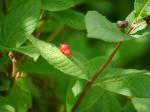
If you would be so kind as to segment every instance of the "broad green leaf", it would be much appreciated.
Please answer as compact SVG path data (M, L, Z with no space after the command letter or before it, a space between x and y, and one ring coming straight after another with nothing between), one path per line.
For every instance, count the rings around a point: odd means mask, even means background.
M135 26L134 30L131 31L130 34L131 37L139 38L149 35L149 25L146 25L148 24L144 21L139 21L138 23L134 24L134 28ZM129 25L128 26L126 29L126 32L128 30L131 25L133 25L134 22L138 20L136 19L140 19L139 18L135 16L135 10L134 10L127 16L126 20L127 20Z
M84 16L83 14L74 10L67 10L63 11L57 12L55 14L55 18L67 25L71 27L76 29L83 30L85 29Z
M4 51L2 50L7 51L14 51L19 52L28 56L32 58L34 59L32 60L36 61L38 58L40 54L39 53L38 49L31 45L29 46L24 46L12 48L8 48L1 46L0 45L0 50Z
M136 33L143 30L147 27L147 23L145 21L140 23L139 23L137 27L129 34L133 36L131 37L137 37L134 35L138 34ZM144 31L144 33L145 33L145 32Z
M54 66L54 68L55 68L66 74L73 76L78 78L87 79L87 76L85 70L84 70L81 68L80 67L78 64L73 61L68 57L66 56L62 53L61 52L55 45L47 43L43 41L37 39L33 37L30 37L29 39L35 47L39 50L40 54L50 65Z
M2 28L2 32L0 38L1 42L2 41L1 45L8 47L17 47L23 44L26 40L28 35L32 33L32 32L35 28L37 23L38 18L39 20L40 4L40 0L26 0L28 1L23 1L19 3L17 7L13 8L13 10L11 10L5 18Z
M132 63L133 65L133 60L140 59L140 57L144 56L142 55L146 53L149 48L149 43L148 45L149 40L149 37L143 37L145 38L134 39L124 42L119 50L116 55L116 57L114 57L114 60L115 64L120 66L127 65L130 63ZM135 47L132 46L136 46L136 50Z
M135 14L136 19L138 20L149 15L150 15L150 0L135 0L134 6Z
M148 99L144 98L134 98L133 97L132 102L137 111L138 112L149 112L150 110L150 99L146 98Z
M13 107L9 105L1 105L0 108L0 112L16 112L14 107Z
M110 92L106 91L102 94L104 95L101 95L97 102L89 109L88 110L87 112L122 112L122 108L119 102L115 96L115 95ZM99 94L96 94L96 96L99 96Z
M32 104L32 98L29 90L27 86L27 83L24 78L22 78L17 80L16 80L14 84L10 90L9 94L7 98L9 103L10 104L15 107L16 112L27 112L28 109L31 108Z
M39 54L40 56L38 49L33 46L21 46L23 47L18 47L10 49L11 50L19 52L28 56L32 58L33 58L34 62L35 61L39 58Z
M8 56L5 54L3 54L0 58L0 70L4 68L4 65L8 63L9 61Z
M66 103L67 108L67 112L70 112L77 100L79 96L83 90L83 89L85 86L86 82L85 82L82 80L78 80L76 81L72 81L69 88L68 89ZM98 87L94 86L92 86L90 90L86 96L81 103L77 110L77 112L82 112L86 110L88 110L88 108L89 108L94 104L95 104L98 99L103 95L104 95L104 90ZM99 94L96 96L94 95Z
M44 59L40 57L37 61L29 60L25 62L25 63L17 67L18 72L19 71L23 71L27 73L31 73L42 74L61 74L62 76L62 73L56 69L51 65Z
M97 84L103 88L104 88L111 91L124 95L129 96L131 96L143 98L149 98L150 96L150 91L149 87L150 81L150 76L149 76L147 71L142 70L128 69L110 69L105 77L102 78L96 81Z
M94 38L102 40L109 42L117 42L127 40L129 39L129 37L121 32L117 27L118 26L116 26L110 22L102 15L95 11L90 11L86 14L85 18L86 26L88 34L89 39L90 38Z
M73 7L77 4L82 2L84 0L42 0L42 8L49 11L58 11L67 9Z
M63 75L63 73L62 73L58 70L56 69L45 60L41 57L36 61L30 60L29 60L17 67L18 72L19 71L23 71L29 73L44 74L59 74ZM79 53L75 52L72 53L72 54L74 58L78 58L78 62L77 60L77 62L82 66L83 66L82 68L84 69L84 63L88 62L87 61L87 59ZM76 61L77 59L73 59Z
M126 28L126 32L128 30L131 25L132 25L135 20L135 11L133 11L135 10L131 11L129 15L126 17L126 21L128 21L128 27Z
M123 109L123 112L137 112L134 106L131 101L127 101L127 102Z
M87 62L85 66L86 66L86 71L87 69L89 79L91 79L92 76L93 78L93 75L97 72L95 71L99 71L98 70L105 61L107 57L96 57L92 59ZM103 72L99 78L98 76L98 79L103 77L103 73L104 75L106 73L109 68L110 70L111 65L110 67L111 62L105 69Z
M149 27L145 21L141 21L135 24L134 25L135 29L134 27L134 31L133 29L130 33L131 38L132 37L139 38L149 35L149 28L147 27ZM135 16L135 10L134 10L127 16L126 20L127 20L129 25L128 26L126 29L126 32L128 30L131 25L133 25L134 22L137 21L138 17Z
M150 26L149 25L145 26L142 30L139 30L135 33L130 36L137 38L144 37L145 37L150 35Z
M99 99L100 101L99 100L100 106L100 108L101 112L122 112L122 110L121 106L119 102L115 97L115 96L112 95L108 93L106 93Z

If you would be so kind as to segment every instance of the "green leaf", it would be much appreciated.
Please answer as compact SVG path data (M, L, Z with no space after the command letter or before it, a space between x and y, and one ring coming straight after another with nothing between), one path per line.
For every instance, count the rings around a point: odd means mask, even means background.
M118 26L116 26L110 22L102 15L95 11L90 11L86 14L85 18L86 26L88 34L89 39L90 38L94 38L102 40L109 42L117 42L127 40L129 39L129 37L121 32L117 27Z
M83 14L74 10L67 10L63 11L57 12L55 14L55 18L67 25L71 27L76 29L83 30L85 29L84 16Z
M120 66L127 65L130 63L134 64L133 63L133 60L140 59L140 57L144 56L142 55L146 53L149 48L149 44L146 43L149 41L149 37L143 37L145 38L134 39L124 42L121 47L117 53L115 58L114 58L116 66L117 65L122 65ZM132 46L136 46L136 50L135 47Z
M101 109L100 107L101 112L122 112L122 110L121 106L119 102L115 97L115 96L112 95L108 93L106 93L102 96L103 97L99 99L100 101L100 103L101 107L100 105Z
M27 46L24 46L12 48L8 48L1 46L0 45L0 50L10 51L14 51L19 52L28 56L32 58L33 58L34 62L35 61L39 58L39 54L40 56L38 49L31 45Z
M32 104L32 98L29 90L27 86L27 84L24 78L20 78L22 79L17 79L14 84L12 88L11 87L10 92L7 98L9 103L10 104L15 107L16 112L27 112L28 109L31 108Z
M0 108L0 112L15 112L15 108L9 105L1 105Z
M131 96L143 98L149 98L150 96L150 91L149 87L150 81L150 77L147 71L142 70L128 69L111 69L109 70L108 71L107 76L105 73L105 77L102 78L98 80L97 81L96 83L103 88L104 88L111 91L124 95L129 96Z
M135 11L134 10L132 11L131 12L126 18L126 21L128 21L128 27L126 28L126 32L128 30L131 25L132 25L135 20Z
M143 5L141 1L141 3L138 2L141 0L136 0L135 3L135 8L137 8L137 9L136 11L136 9L131 12L127 17L126 20L127 20L129 25L128 26L126 29L126 32L128 30L130 26L134 24L134 30L131 31L130 34L131 37L139 38L149 35L149 28L147 27L149 27L146 22L142 20L143 21L135 22L142 18L146 16L149 16L147 15L142 15L143 13L141 12L143 12L145 8L140 6L141 5ZM139 12L137 10L139 10L141 13L138 14L137 12ZM143 8L142 9L138 9L139 7ZM145 4L145 7L147 7L147 4Z
M145 37L150 35L150 26L149 25L145 26L142 30L139 30L135 33L130 36L137 38Z
M124 112L137 112L135 108L134 107L134 106L131 101L128 101L126 105L124 106L123 111Z
M83 87L84 89L86 83L82 80L78 80L76 81L72 81L69 88L68 89L66 103L67 108L67 112L70 112L77 100L79 96L83 90ZM81 103L77 110L77 112L82 112L86 110L92 106L94 104L95 104L98 99L104 94L104 90L98 87L94 86L92 86L92 87L86 96ZM97 94L99 95L95 97L96 94Z
M42 0L42 7L44 10L53 11L58 11L67 9L73 7L77 4L81 3L83 0Z
M63 75L63 73L62 73L58 70L56 69L51 65L44 59L41 57L36 61L30 60L29 60L17 67L18 72L19 71L23 71L29 73L44 74L48 75L53 74L59 74ZM87 60L84 56L79 53L75 52L72 52L72 54L74 58L77 57L78 59L79 60L75 59L73 60L77 60L81 66L83 65L82 69L83 67L83 70L85 66L82 64L88 61Z
M107 57L96 57L92 59L87 62L85 66L86 66L86 71L87 69L89 79L91 79L92 76L93 78L93 75L97 72L95 71L99 71L98 70L105 61ZM98 76L98 79L103 77L103 73L104 75L106 73L109 68L110 70L111 65L110 67L111 62L105 69L103 72L99 78Z
M23 47L18 47L10 49L11 50L19 52L24 54L32 58L33 58L34 62L35 61L39 58L39 54L40 56L38 49L33 46L21 46Z
M138 20L149 15L150 15L150 10L149 12L150 8L150 0L135 0L134 6L135 14L135 18L137 18L137 20Z
M137 111L138 112L149 112L150 110L150 99L146 98L148 99L144 98L134 98L133 97L132 102Z
M109 92L105 91L105 92L99 99L94 106L95 107L93 107L87 112L122 112L122 108L119 102L115 96L115 95ZM95 111L91 111L94 110L95 109Z
M0 58L0 70L3 69L4 69L4 65L6 65L9 61L8 56L5 54L3 54Z
M28 35L32 33L32 32L35 28L37 23L38 18L39 20L40 4L40 0L26 0L28 1L23 1L19 3L17 7L13 8L13 10L11 10L5 18L2 28L2 32L0 38L0 39L2 42L1 44L6 47L17 47L23 44L26 40Z
M66 74L73 76L78 78L87 79L87 76L85 71L81 68L80 69L80 65L79 65L73 61L68 57L66 56L62 53L61 52L55 45L47 43L43 41L37 39L33 37L30 37L29 39L32 43L39 51L41 56L51 65L55 68Z
M23 71L29 73L44 74L61 74L62 76L62 73L54 68L53 69L52 65L50 65L47 61L40 57L36 62L32 60L29 60L17 67L17 71Z

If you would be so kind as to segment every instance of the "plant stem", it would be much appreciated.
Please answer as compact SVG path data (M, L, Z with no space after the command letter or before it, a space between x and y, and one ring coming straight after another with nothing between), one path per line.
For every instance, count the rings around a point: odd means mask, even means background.
M123 42L120 42L116 44L116 45L109 56L106 60L100 67L96 73L95 73L90 81L88 81L81 94L77 100L74 106L71 111L71 112L75 112L81 103L81 102L83 99L87 94L90 88L94 82L100 75L107 66L111 61L116 53L120 47L122 43ZM131 26L127 32L126 33L127 36L132 30L133 29L132 24Z
M83 91L79 97L73 108L71 112L75 112L77 108L80 104L81 102L88 92L90 88L99 75L100 75L107 65L109 64L116 53L117 51L120 47L122 43L123 42L119 42L115 47L110 55L100 68L98 70L92 78L86 85Z
M17 62L14 56L13 52L9 52L8 56L12 63L12 73L11 77L12 79L15 75L16 73L16 68Z
M16 70L17 62L13 53L14 52L9 52L8 56L12 63L12 73L10 78L11 80L11 86L12 86L15 80L16 72Z

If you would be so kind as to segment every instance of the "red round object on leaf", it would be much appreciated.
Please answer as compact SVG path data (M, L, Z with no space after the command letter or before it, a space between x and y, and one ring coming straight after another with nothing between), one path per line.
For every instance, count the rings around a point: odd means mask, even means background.
M61 46L59 48L61 52L67 56L70 56L71 54L70 48L68 44L64 43L59 45Z

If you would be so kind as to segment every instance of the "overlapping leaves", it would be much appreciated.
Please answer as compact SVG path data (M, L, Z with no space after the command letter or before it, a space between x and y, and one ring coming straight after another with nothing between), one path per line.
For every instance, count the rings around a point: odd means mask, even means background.
M35 47L39 50L40 54L49 64L53 66L57 69L69 75L84 79L87 79L86 72L80 68L80 66L76 63L74 62L62 53L61 52L55 45L46 43L46 42L39 40L33 37L30 37L29 39Z
M40 0L29 0L25 1L19 2L18 6L14 8L4 17L3 22L1 25L1 34L0 38L1 46L10 47L18 47L22 45L27 39L27 36L32 33L32 32L35 28L37 23L38 18L39 20L40 4Z

